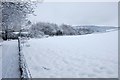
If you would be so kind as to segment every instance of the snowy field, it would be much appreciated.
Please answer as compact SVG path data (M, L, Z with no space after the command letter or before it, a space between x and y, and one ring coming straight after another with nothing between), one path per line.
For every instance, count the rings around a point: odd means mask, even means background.
M33 78L37 78L46 77L46 78L53 77L61 78L70 77L75 78L73 77L87 78L85 77L94 78L94 77L97 78L103 77L108 78L117 78L118 76L118 41L117 37L118 37L117 31L113 31L115 32L111 32L99 34L94 34L78 36L70 36L52 37L41 39L32 39L28 41L29 42L24 45L27 46L23 48L23 51L29 68ZM30 43L30 47L29 45Z
M118 76L118 33L117 31L113 31L111 32L96 34L83 35L75 36L69 36L53 37L38 39L31 39L26 43L24 45L23 50L24 56L25 54L26 61L30 71L33 78L69 78L102 78L117 78Z
M104 33L98 34L94 34L75 36L65 36L53 37L38 39L32 39L25 43L23 48L23 52L25 56L27 64L33 78L67 78L65 77L74 78L88 78L86 77L93 78L98 78L102 77L109 78L117 78L118 76L118 46L117 48L118 42L118 33L117 31L113 31L111 32ZM16 40L8 41L4 41L1 45L2 39L0 42L0 64L3 66L0 66L0 78L18 78L20 77L18 59L18 45ZM3 48L3 52L2 54L2 50ZM3 69L1 68L4 67Z

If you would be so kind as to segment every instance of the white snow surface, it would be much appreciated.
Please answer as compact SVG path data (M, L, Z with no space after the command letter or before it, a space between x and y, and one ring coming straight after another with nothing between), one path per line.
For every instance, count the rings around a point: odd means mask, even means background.
M0 80L2 79L2 39L0 39Z
M81 35L77 36L61 36L45 38L37 39L31 39L26 43L24 44L23 51L24 55L26 59L27 64L33 78L118 78L118 31L114 31L110 32L97 34Z
M17 40L12 40L14 41L10 40L12 41L4 41L2 44L2 78L20 78L19 63L18 48Z

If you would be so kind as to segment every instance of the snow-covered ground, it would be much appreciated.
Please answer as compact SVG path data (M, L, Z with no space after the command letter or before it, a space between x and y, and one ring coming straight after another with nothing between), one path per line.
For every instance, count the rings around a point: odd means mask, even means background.
M33 39L29 40L27 44L24 45L27 46L23 48L23 51L27 61L28 65L29 68L32 75L32 77L63 77L81 77L79 78L88 77L101 77L114 78L118 77L118 38L117 40L118 36L117 31L113 31L115 32L111 32L100 34L95 34L76 36L69 36L53 37L41 39ZM30 46L27 45L31 44L30 45Z
M0 80L2 79L2 39L0 37Z
M118 76L118 33L117 31L113 31L111 32L104 33L98 34L81 35L77 36L63 36L53 37L38 39L31 39L26 43L24 44L23 51L28 66L30 71L33 78L67 78L65 77L74 78L102 78L117 78Z
M18 49L18 45L17 40L12 40L14 41L10 40L12 41L4 41L2 44L2 78L20 78L19 63Z

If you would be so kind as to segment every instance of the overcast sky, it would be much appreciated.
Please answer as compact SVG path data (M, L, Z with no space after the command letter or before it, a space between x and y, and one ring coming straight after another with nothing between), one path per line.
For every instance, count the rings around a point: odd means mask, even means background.
M62 23L73 25L99 25L114 26L118 26L118 7L117 2L80 2L76 3L70 2L58 2L58 3L53 2L49 3L51 2L46 2L44 3L38 3L36 8L35 11L36 16L29 16L29 18L33 23L36 22L50 22L60 24L64 24Z

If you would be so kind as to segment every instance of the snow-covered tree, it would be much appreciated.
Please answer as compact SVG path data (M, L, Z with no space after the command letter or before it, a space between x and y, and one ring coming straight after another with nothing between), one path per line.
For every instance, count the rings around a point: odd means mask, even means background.
M51 35L56 35L56 34L59 29L57 24L51 23L39 22L37 23L32 25L30 29L30 33L32 37L35 37L39 35L43 35L44 33L44 35L48 35L53 36ZM41 33L42 33L43 34L41 34Z
M70 25L62 24L61 26L60 24L61 31L62 31L64 35L75 35L76 33L75 29Z
M2 22L2 6L0 2L0 31L2 31L2 24L1 26Z
M2 2L2 28L3 32L5 32L4 40L5 39L6 41L9 33L8 34L8 30L10 30L19 31L24 23L27 21L26 16L27 18L27 14L29 14L33 13L33 8L31 2Z

